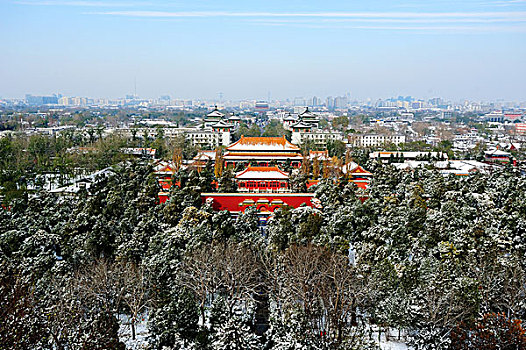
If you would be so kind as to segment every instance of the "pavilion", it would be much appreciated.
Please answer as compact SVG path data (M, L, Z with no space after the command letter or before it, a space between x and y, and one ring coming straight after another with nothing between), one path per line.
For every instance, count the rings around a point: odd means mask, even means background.
M235 166L240 163L245 164L250 164L260 166L269 166L272 162L283 165L287 164L294 167L300 166L303 158L299 147L288 141L285 136L279 137L249 137L241 136L240 140L225 148L225 154L223 158L226 166Z
M238 188L238 192L290 192L288 185L289 174L280 170L277 166L268 166L258 167L248 166L246 169L236 174L236 181Z

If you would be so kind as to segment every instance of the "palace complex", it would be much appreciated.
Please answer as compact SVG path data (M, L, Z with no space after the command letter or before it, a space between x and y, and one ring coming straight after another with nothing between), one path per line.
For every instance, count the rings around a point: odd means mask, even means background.
M221 159L225 168L238 169L234 174L236 192L228 193L211 192L201 194L203 201L209 203L215 210L227 210L236 216L250 206L256 206L263 220L269 217L275 209L284 206L298 207L303 204L315 207L319 206L319 202L309 188L318 184L319 179L305 179L305 187L307 191L303 193L293 192L290 181L294 174L299 172L304 161L328 168L327 173L344 175L352 183L365 190L373 175L352 161L342 165L332 160L327 151L311 151L307 154L303 155L300 148L287 140L285 136L279 137L243 137L226 147L223 152L219 151L199 151L198 155L185 164L181 164L182 167L193 167L200 172L208 163L210 167ZM172 185L172 176L176 171L176 167L171 163L164 162L157 165L155 172L163 189L159 196L162 203L169 199L169 189Z
M192 160L175 159L171 162L158 162L154 170L162 189L159 195L161 203L168 200L170 187L180 185L172 182L172 177L181 168L192 168L199 172L206 167L215 168L216 174L221 174L223 168L236 170L232 173L235 191L231 193L212 192L201 194L203 202L208 202L215 210L227 210L236 216L250 206L256 206L262 218L268 218L276 208L283 206L298 207L303 204L315 207L319 206L319 202L314 196L314 188L322 178L335 178L343 176L362 190L366 189L373 175L352 161L342 164L340 160L330 157L328 151L316 151L310 150L305 154L298 145L309 141L317 147L325 147L328 142L341 139L341 134L319 129L319 117L307 109L303 112L294 116L290 114L282 119L284 128L291 132L291 142L285 137L253 137L241 136L239 140L231 143L231 130L237 130L240 124L240 118L236 116L228 116L215 108L202 119L202 124L198 130L185 132L187 140L201 149ZM302 177L298 180L299 173L305 169L313 168L314 178ZM294 181L305 181L304 186L293 185ZM213 181L212 186L218 188L218 181ZM299 193L292 188L304 188Z

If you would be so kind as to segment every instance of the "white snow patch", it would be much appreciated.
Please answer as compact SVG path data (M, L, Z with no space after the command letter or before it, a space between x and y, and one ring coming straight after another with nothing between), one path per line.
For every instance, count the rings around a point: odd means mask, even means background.
M120 315L119 318L120 323L119 332L119 339L126 345L126 349L137 350L142 350L148 348L148 342L149 332L147 326L147 314L140 316L140 321L135 324L136 334L136 338L134 341L132 338L131 324L127 315Z

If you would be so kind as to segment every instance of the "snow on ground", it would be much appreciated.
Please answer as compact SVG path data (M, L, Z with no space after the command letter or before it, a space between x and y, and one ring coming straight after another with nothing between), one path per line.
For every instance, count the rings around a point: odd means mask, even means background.
M408 347L406 343L402 341L398 341L397 342L396 337L391 336L389 341L387 341L385 337L385 333L382 333L379 344L381 349L384 350L410 350L413 348ZM374 333L373 334L373 339L376 339L378 344L378 333L376 332Z
M120 323L119 332L119 339L126 344L126 349L136 350L140 350L147 349L148 340L147 339L149 334L147 327L147 319L146 315L140 318L140 322L136 323L135 327L136 329L136 339L132 340L131 327L128 316L124 315L120 315L119 319Z
M405 343L393 341L387 341L383 340L380 344L380 348L383 350L410 350L410 349Z
M148 340L147 315L144 315L136 325L136 339L132 341L131 330L131 326L127 315L120 315L119 320L120 321L119 336L120 340L125 343L127 350L142 350L147 349ZM391 336L389 341L387 341L383 332L378 343L378 333L376 332L371 333L372 339L376 339L377 342L382 350L411 350L412 348L408 347L407 344L402 341L397 341L395 337Z

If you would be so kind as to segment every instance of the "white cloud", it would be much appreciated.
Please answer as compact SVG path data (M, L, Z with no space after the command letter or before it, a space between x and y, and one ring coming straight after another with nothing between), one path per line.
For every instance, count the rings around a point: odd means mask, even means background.
M89 14L142 18L153 18L159 20L201 18L240 18L255 24L270 26L293 26L307 28L327 28L376 30L439 31L458 31L479 33L484 32L524 32L526 27L521 23L526 22L526 11L472 12L328 12L306 13L271 12L235 12L221 11L187 12L147 11L104 11Z
M526 3L526 0L504 0L500 1L494 1L493 4L505 5L509 5L520 4Z
M293 17L310 18L409 18L452 18L483 18L522 19L526 17L526 11L490 12L324 12L302 13L253 12L238 12L216 11L188 12L148 11L103 11L90 14L135 17L166 18L203 17L238 17L253 18L258 17L263 18L282 17L295 18Z
M487 7L498 7L511 9L512 8L517 8L521 5L525 5L526 4L526 0L500 0L496 1L484 2L480 4Z
M369 30L387 30L406 31L429 32L474 33L486 33L507 32L526 33L526 25L485 26L471 26L459 25L455 26L449 25L429 25L431 26L421 25L366 25L338 24L334 24L307 22L300 23L296 22L276 21L271 21L267 22L263 21L253 22L255 23L267 26L284 26L289 25L303 28L320 29L346 29Z
M202 18L237 18L246 20L255 24L281 26L298 26L314 28L336 28L390 30L422 30L426 31L463 30L476 32L485 31L524 31L520 24L526 21L526 11L429 12L413 12L409 11L381 12L258 12L248 11L244 12L222 11L179 11L135 10L131 9L123 10L103 10L103 8L114 7L129 7L145 5L149 3L130 0L128 2L87 0L14 0L19 4L30 5L94 7L98 7L102 9L96 12L86 12L85 14L92 15L115 16L137 18L147 18L159 20ZM492 4L511 4L526 3L526 0L497 0Z
M419 19L409 18L405 19L391 18L342 18L304 19L278 19L268 18L248 19L253 22L280 23L298 24L307 23L312 23L314 20L317 23L357 23L361 22L374 23L385 23L420 24L424 23L428 24L433 23L440 23L444 24L451 23L465 24L511 23L526 22L526 17L524 18L516 18L512 19L506 18L443 18Z
M21 5L44 6L64 6L87 7L128 7L151 4L146 2L120 2L102 1L76 0L64 1L42 0L18 0L14 2Z

